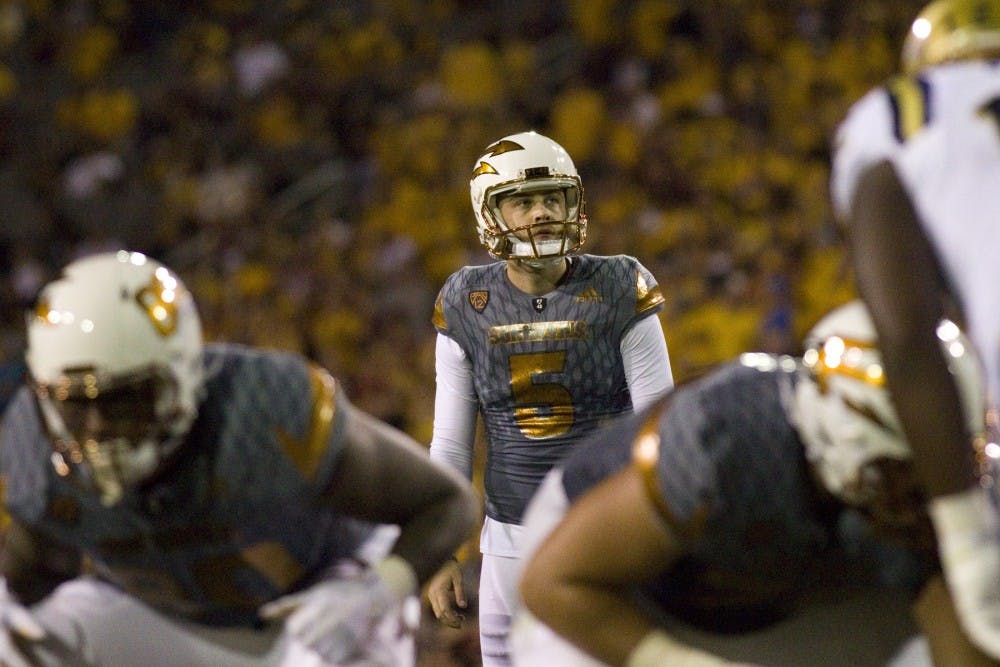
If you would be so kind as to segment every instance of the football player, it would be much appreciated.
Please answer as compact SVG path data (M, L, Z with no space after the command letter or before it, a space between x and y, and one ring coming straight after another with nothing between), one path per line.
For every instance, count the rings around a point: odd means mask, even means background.
M496 262L462 268L447 279L438 296L433 317L438 334L436 350L437 383L431 456L471 478L477 415L481 413L488 446L484 476L486 518L479 538L482 561L478 603L482 659L486 667L508 664L506 645L520 546L521 520L525 505L548 470L584 436L609 419L649 403L672 385L667 348L658 315L665 301L653 276L635 257L579 254L587 235L584 190L571 157L558 143L533 131L507 136L490 145L476 162L471 179L471 198L480 240ZM466 599L461 567L452 561L432 580L427 592L436 617L456 628Z
M957 634L939 578L932 530L910 464L910 456L885 389L872 325L863 305L857 300L831 312L810 331L802 358L748 353L679 388L647 410L598 433L550 474L527 510L525 546L529 554L520 587L527 608L548 627L519 612L510 642L517 667L626 665L630 667L677 664L705 667L743 662L758 664L884 664L914 630L894 598L913 598L939 665L990 664ZM967 396L969 428L982 427L980 372L956 326L942 328L943 343ZM845 635L831 636L821 630L834 625Z
M937 530L945 574L963 623L980 647L1000 659L1000 550L992 475L968 450L969 434L963 423L957 390L935 341L936 325L945 314L962 321L983 362L994 426L1000 385L1000 238L995 225L1000 212L1000 40L1000 0L940 0L929 4L915 19L903 47L902 74L864 96L851 109L838 131L831 186L835 207L846 226L860 291L871 312L881 341L888 381L906 434L914 452L914 463L931 496L931 516Z
M172 270L139 253L123 251L88 256L67 265L61 277L44 288L28 321L28 384L15 396L3 419L0 455L8 523L0 557L0 661L5 665L169 666L304 665L405 665L414 663L411 618L418 588L465 538L477 519L475 494L460 476L432 462L420 444L352 406L333 377L295 353L204 343L194 299Z

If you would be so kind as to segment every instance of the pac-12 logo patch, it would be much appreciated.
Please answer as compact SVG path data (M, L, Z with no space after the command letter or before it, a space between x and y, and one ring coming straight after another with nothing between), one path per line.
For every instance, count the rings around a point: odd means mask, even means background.
M535 310L540 313L546 308L547 302L547 298L543 297L536 297L532 299L532 304Z
M489 301L489 292L486 290L476 290L470 292L468 296L470 304L477 312L482 313Z

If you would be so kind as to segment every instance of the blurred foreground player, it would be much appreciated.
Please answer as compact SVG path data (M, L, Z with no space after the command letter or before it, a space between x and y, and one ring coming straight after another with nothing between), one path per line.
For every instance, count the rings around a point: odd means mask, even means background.
M706 667L736 662L775 665L883 665L915 630L906 618L908 605L891 604L896 597L911 601L938 665L992 664L961 635L939 578L932 530L883 381L871 321L858 301L828 313L810 332L802 359L749 353L676 390L649 410L601 432L551 473L526 513L529 555L520 588L526 605L536 617L576 646L566 644L525 613L515 621L511 644L517 667L621 665L632 667L678 664ZM943 329L951 362L967 393L970 425L981 423L981 385L975 359L965 352L961 335L954 326ZM882 617L861 605L838 607L845 597L857 594L861 600L887 601L902 619ZM860 620L842 615L847 624L831 623L840 609L862 615Z
M352 406L329 374L296 354L204 343L193 299L172 271L139 253L122 252L93 255L73 262L42 293L28 323L28 386L15 397L4 417L0 453L9 522L0 556L0 662L6 665L78 665L114 667L405 665L414 663L412 635L407 626L417 590L465 538L477 519L474 494L461 478L430 461L424 449L407 437ZM378 545L379 530L398 525L396 542Z
M959 395L935 340L935 329L944 315L961 321L981 358L995 427L1000 387L1000 181L1000 0L939 0L926 6L913 22L902 53L903 73L867 94L853 106L838 131L833 164L832 192L837 211L846 226L860 292L869 307L881 342L887 378L904 431L914 451L914 464L930 495L930 514L937 532L943 569L964 626L979 646L1000 660L1000 551L994 478L986 457L974 458L968 447L970 435L962 418Z

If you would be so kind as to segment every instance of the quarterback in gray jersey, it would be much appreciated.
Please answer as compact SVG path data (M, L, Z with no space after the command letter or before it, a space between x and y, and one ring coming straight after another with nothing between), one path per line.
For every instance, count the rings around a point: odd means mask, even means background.
M471 478L477 419L481 415L487 447L484 477L486 517L479 543L483 556L479 592L479 622L483 662L486 667L508 665L506 639L515 589L522 511L546 473L585 436L612 419L649 403L672 385L666 345L657 314L665 302L653 275L634 257L577 254L588 234L581 181L569 156L559 144L534 132L507 136L488 147L475 166L470 186L480 239L497 263L462 268L447 279L439 294L432 319L438 334L436 353L437 390L431 456ZM453 627L462 623L455 607L466 604L460 567L452 562L428 586L428 596L437 617Z
M909 453L883 386L871 322L859 301L830 312L811 332L802 359L748 353L679 388L647 410L596 434L549 475L525 515L527 562L520 587L530 613L520 610L512 633L511 648L517 667L694 664L705 667L739 662L759 664L885 664L914 629L898 604L887 616L871 609L848 608L858 617L840 626L861 634L842 646L835 637L807 629L810 618L828 625L831 615L809 615L814 607L864 591L897 590L897 598L916 601L931 639L954 619L940 614L940 584L933 535L909 462ZM965 340L957 333L943 345L953 353L952 366L967 388L970 422L983 419L977 361L952 343ZM980 665L984 657L965 642L960 653L947 643L948 664ZM892 600L885 595L868 595L868 600ZM798 623L798 635L774 628L793 628Z
M202 664L225 666L412 664L414 648L401 623L416 590L466 536L477 516L471 489L460 477L432 463L418 444L352 406L333 377L298 354L218 344L202 345L200 322L191 296L171 270L144 255L122 251L85 257L67 266L62 277L45 288L29 321L28 382L4 414L0 454L7 525L0 562L0 662L6 665L175 666Z

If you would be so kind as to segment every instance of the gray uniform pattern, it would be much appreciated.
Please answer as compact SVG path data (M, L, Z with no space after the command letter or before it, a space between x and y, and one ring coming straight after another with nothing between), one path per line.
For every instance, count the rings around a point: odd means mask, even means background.
M795 371L777 369L768 371L733 361L671 393L657 424L661 441L655 477L661 498L677 528L696 524L701 527L690 534L689 555L673 565L647 593L661 610L694 625L731 633L766 626L789 613L803 592L858 583L899 587L906 594L916 590L936 566L935 554L916 552L874 537L862 516L820 496L808 472L803 448L783 409L782 395L796 380ZM564 464L563 484L571 501L630 461L633 443L651 412L622 419L619 424L587 442Z
M632 409L620 351L621 340L631 326L663 308L655 278L634 258L626 256L603 257L584 255L573 258L569 273L555 290L541 297L532 297L515 288L506 277L504 262L462 268L448 279L439 294L435 322L440 332L456 340L470 358L488 445L485 481L487 515L505 523L519 523L526 504L548 470L584 436L611 419Z
M338 558L350 556L374 527L326 510L320 498L329 485L341 447L343 426L339 409L327 441L314 444L308 468L293 459L296 447L306 447L313 421L314 395L306 359L292 354L210 344L204 356L209 373L206 396L175 465L140 490L131 490L119 504L105 508L94 494L71 477L58 477L49 461L50 451L32 394L25 388L14 400L3 422L0 464L7 481L6 509L12 517L60 544L80 550L91 558L96 573L154 607L206 623L231 624L254 623L260 603L303 585ZM344 400L337 391L335 406Z

